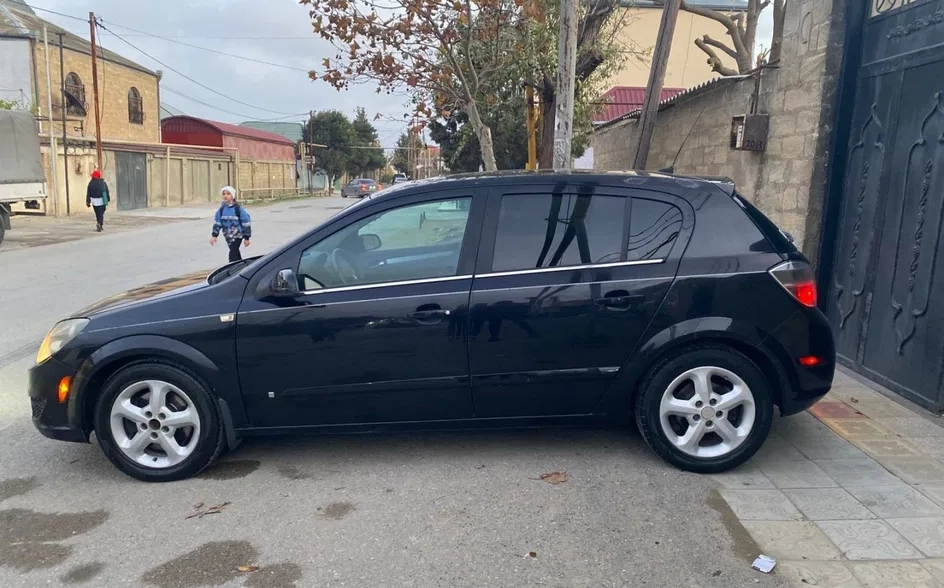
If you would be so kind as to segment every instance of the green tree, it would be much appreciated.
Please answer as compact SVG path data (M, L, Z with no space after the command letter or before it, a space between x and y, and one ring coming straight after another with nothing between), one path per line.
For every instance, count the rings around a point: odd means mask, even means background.
M348 164L348 170L351 174L363 177L385 166L386 160L383 150L380 145L375 127L368 120L364 108L358 107L352 124L353 136L353 147Z
M411 179L416 177L416 171L414 164L417 154L421 152L424 146L416 132L411 130L400 135L398 139L397 144L389 164L399 172L408 175Z
M352 123L343 113L335 110L317 112L309 119L305 129L305 137L314 144L319 144L327 146L313 148L316 166L324 170L328 181L329 192L333 190L335 180L348 170L352 151L351 147L355 144L355 135Z

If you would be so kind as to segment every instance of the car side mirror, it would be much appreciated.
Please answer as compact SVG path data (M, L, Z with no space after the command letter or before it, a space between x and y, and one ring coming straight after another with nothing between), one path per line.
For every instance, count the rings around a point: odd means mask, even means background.
M373 251L379 249L382 245L380 238L374 234L365 234L360 236L363 248L365 252Z
M270 294L275 296L284 297L291 297L299 294L300 290L297 279L294 273L291 269L282 269L273 278L270 288Z

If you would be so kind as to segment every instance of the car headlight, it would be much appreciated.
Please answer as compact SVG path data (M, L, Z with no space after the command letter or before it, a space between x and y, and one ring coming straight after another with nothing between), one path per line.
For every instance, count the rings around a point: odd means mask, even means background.
M36 363L42 363L59 351L82 331L89 322L89 319L83 318L67 319L56 324L49 332L44 339L37 354Z

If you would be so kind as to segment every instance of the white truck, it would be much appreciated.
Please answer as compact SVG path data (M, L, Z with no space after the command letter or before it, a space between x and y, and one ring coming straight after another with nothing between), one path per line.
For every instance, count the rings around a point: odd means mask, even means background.
M0 243L2 243L6 230L10 229L11 206L15 203L22 202L29 208L38 208L38 202L47 197L44 170L36 121L32 113L24 111L0 110Z

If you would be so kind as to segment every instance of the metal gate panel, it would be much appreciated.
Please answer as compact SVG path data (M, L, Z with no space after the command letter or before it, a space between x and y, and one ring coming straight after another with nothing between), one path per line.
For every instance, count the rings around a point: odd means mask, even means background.
M115 152L117 187L117 193L112 197L116 202L118 210L131 210L147 207L147 190L146 155L141 153L121 152Z
M872 11L863 24L861 64L842 74L858 78L846 145L845 167L830 286L825 309L834 327L840 362L927 408L940 412L944 407L944 255L939 254L944 243L944 0L872 0Z
M944 354L944 275L943 256L939 254L944 234L944 75L944 60L904 71L896 139L890 153L890 182L886 191L887 203L871 309L870 328L874 336L867 337L863 366L873 376L883 382L890 382L906 396L930 407L940 407ZM934 305L935 293L940 303Z

